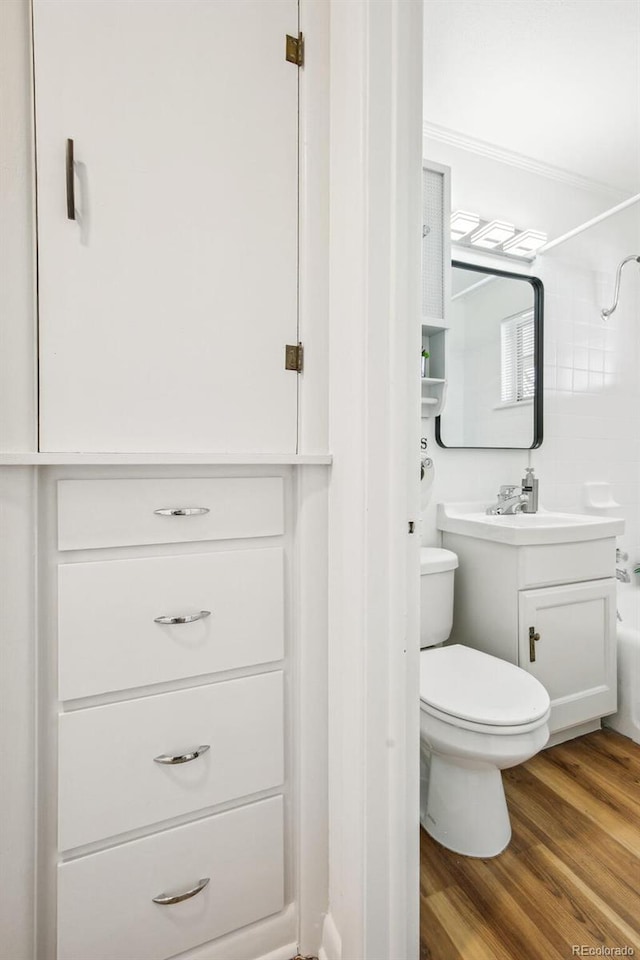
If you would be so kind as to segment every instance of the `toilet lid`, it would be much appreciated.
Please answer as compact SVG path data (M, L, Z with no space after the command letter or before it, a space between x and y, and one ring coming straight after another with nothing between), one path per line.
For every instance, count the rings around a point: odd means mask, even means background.
M532 722L542 717L549 710L550 700L547 691L537 679L515 665L463 645L446 646L421 652L420 689L421 700L443 713L475 723L502 726L515 726Z
M441 548L435 548L423 547L420 551L421 574L433 574L453 570L458 567L458 556L452 551Z

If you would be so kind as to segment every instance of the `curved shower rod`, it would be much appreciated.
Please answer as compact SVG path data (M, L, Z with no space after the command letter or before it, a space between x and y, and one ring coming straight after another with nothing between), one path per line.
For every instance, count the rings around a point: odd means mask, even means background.
M601 311L602 320L605 321L614 313L618 305L621 276L622 269L626 263L633 261L640 263L640 255L630 255L622 260L617 269L615 285L614 300L613 305L607 309L606 308Z

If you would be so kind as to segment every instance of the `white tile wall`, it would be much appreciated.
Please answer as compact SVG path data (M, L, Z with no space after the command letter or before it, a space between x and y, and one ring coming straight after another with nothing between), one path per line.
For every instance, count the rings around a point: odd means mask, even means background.
M631 553L640 555L640 353L638 333L640 326L640 270L632 264L625 267L618 311L604 324L599 311L612 303L615 272L618 260L634 250L628 230L619 230L613 220L608 227L609 250L598 244L608 269L586 268L570 258L570 251L558 248L557 254L541 259L536 269L545 285L545 441L540 449L532 452L532 462L540 479L546 508L579 512L584 511L583 482L600 480L611 484L613 498L620 503L620 513L626 520L626 530L620 544Z

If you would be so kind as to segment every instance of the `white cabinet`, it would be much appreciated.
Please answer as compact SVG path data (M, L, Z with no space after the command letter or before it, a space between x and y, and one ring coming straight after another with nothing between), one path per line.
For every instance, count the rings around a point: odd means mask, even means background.
M62 714L59 723L59 847L67 850L282 785L284 768L283 751L283 697L281 671L229 681Z
M616 582L613 578L597 581L519 592L519 625L518 664L540 680L547 690L552 702L554 729L563 729L583 721L585 716L600 717L616 711L616 647L615 634L616 612Z
M283 798L276 797L64 863L59 868L58 939L57 960L162 960L279 911L284 903ZM198 888L203 880L209 881L198 893L178 903L160 904L153 899L164 894L179 895Z
M280 660L283 656L284 614L284 557L282 547L209 552L196 555L67 563L58 566L58 656L59 696L62 701L191 677Z
M285 37L298 32L298 0L127 0L33 0L38 213L40 449L44 451L125 452L205 451L295 453L297 422L297 375L284 367L285 344L297 344L298 236L298 67L285 59ZM74 160L67 154L67 140L73 140Z
M519 665L542 681L551 699L550 731L563 739L572 735L569 731L584 732L584 726L616 711L616 627L615 538L611 537L574 544L564 543L518 546L444 532L443 545L458 554L460 564L456 573L454 623L451 639Z
M277 477L209 479L80 480L60 481L57 486L58 512L58 550L64 550L144 544L233 539L281 535L284 529L282 479Z
M43 813L38 841L45 875L52 864L48 906L39 906L49 948L42 945L41 954L61 960L163 960L233 931L238 937L252 924L250 954L269 953L274 945L257 923L268 916L283 929L282 945L291 943L294 908L284 909L295 896L290 875L291 818L283 814L292 746L284 728L294 708L290 674L292 650L287 638L289 582L288 478L285 469L264 470L251 476L154 476L74 475L45 481L43 517L52 551L43 569L42 590L49 623L42 656L43 689L50 692L42 714L52 720L41 731ZM158 903L155 896L179 897L175 903Z

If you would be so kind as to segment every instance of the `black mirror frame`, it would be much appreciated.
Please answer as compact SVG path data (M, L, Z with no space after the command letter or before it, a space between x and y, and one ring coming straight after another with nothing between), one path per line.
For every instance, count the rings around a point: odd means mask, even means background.
M535 449L541 447L543 440L543 360L544 356L543 343L544 321L544 289L542 281L537 277L490 268L462 261L452 260L452 266L485 274L489 274L509 279L525 280L532 285L534 293L534 357L536 377L533 404L533 442L529 447L449 446L444 443L441 436L441 415L436 416L435 429L435 438L438 445L445 449L492 450L506 450Z

